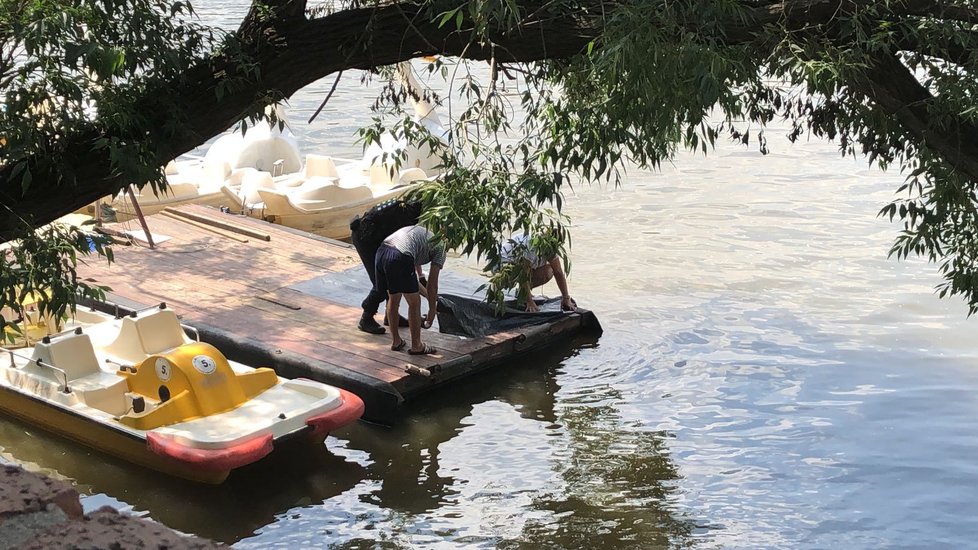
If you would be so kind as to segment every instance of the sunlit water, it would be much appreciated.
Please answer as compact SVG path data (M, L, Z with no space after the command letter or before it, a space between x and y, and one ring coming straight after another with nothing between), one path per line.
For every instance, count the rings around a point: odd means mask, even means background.
M933 265L885 259L898 227L875 217L901 181L898 174L880 174L822 142L788 144L774 127L769 156L723 142L711 156L684 155L658 173L633 171L619 189L579 187L567 196L574 227L571 289L579 304L595 311L606 331L597 342L585 340L522 360L433 396L393 429L358 424L329 437L324 448L279 458L239 471L222 487L203 487L166 478L68 443L18 423L0 419L1 457L74 480L90 509L107 503L131 509L181 530L252 548L647 547L761 548L965 548L978 537L978 426L978 374L972 324L959 300L938 300L932 289L940 281ZM367 94L352 75L313 125L305 123L333 82L329 79L303 91L292 100L292 126L304 149L354 157L353 129L369 122ZM473 264L460 259L446 267L475 274ZM220 15L232 21L243 7Z

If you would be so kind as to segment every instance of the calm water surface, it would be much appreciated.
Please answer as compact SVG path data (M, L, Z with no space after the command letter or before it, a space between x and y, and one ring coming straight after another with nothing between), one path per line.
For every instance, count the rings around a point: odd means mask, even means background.
M658 173L633 171L621 189L577 188L566 203L574 224L572 293L581 305L595 311L606 330L599 340L582 340L453 387L418 406L410 418L391 429L358 424L331 436L323 449L252 466L219 487L202 487L165 478L7 420L0 420L0 457L68 478L76 482L89 510L107 503L149 516L178 529L250 548L656 547L754 548L966 548L978 541L978 426L978 376L973 325L960 301L936 299L937 269L921 261L887 261L885 252L899 228L875 217L900 183L899 175L870 171L863 161L840 158L832 144L817 142L789 145L775 127L769 156L722 143L715 155L684 155ZM341 92L312 126L305 123L333 81L321 82L292 98L293 129L305 150L357 156L351 132L369 119L367 95L355 76L346 76ZM238 1L197 6L208 20L231 21L245 9ZM473 263L457 258L446 268L476 273Z

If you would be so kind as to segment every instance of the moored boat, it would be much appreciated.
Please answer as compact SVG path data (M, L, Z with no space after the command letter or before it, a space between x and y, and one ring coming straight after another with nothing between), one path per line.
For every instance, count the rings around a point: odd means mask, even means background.
M224 185L223 190L234 203L231 209L260 219L336 239L344 239L350 236L349 222L355 216L384 201L395 198L431 179L422 168L416 167L401 169L355 161L336 161L328 156L308 155L304 170L301 174L272 179L266 175L262 183L249 186L246 179L242 185Z
M257 218L331 238L344 239L350 236L349 222L355 216L385 201L396 198L439 176L442 170L440 157L427 145L418 145L384 132L377 141L368 146L361 160L340 159L324 155L309 154L301 171L276 176L267 172L256 172L237 179L229 179L221 188L231 204L230 209ZM425 99L420 86L414 77L410 63L401 63L396 73L402 86L409 91L407 95L414 108L414 121L434 137L444 140L446 134L434 105Z
M164 209L192 203L216 207L229 205L228 197L221 191L223 186L237 187L246 182L253 182L263 174L279 176L300 173L301 159L296 140L288 129L271 128L266 124L260 124L249 129L244 135L239 131L229 132L217 139L203 158L187 158L169 162L164 169L167 186L158 192L148 185L140 189L132 185L128 190L82 208L79 212L97 216L104 221L126 222L137 218L137 205L143 215L156 214ZM284 108L278 107L276 116L285 118Z
M0 363L0 411L105 452L166 473L201 482L220 483L235 469L259 460L291 440L304 439L320 443L331 430L358 420L363 411L363 402L351 392L309 380L284 380L267 368L253 368L228 360L215 346L189 338L173 311L162 305L121 318L86 312L84 322L76 322L76 328L43 338L33 346L20 349L1 348L10 358Z
M387 132L368 147L360 160L345 159L319 154L307 154L304 165L296 139L287 126L285 109L278 105L273 119L281 123L256 124L246 131L234 130L218 138L208 149L203 158L170 162L166 168L167 189L157 194L150 186L131 190L144 216L154 214L168 207L192 203L225 208L229 211L337 239L350 237L349 223L352 218L380 203L397 197L437 177L441 173L440 157L426 145L414 145ZM444 140L446 133L433 104L427 101L409 63L401 63L396 74L414 108L414 121L435 137ZM138 215L129 191L103 200L107 217L96 203L81 210L105 221L130 221Z

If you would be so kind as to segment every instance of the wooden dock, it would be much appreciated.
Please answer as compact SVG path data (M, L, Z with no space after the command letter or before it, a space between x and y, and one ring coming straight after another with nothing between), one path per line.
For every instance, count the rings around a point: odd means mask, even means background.
M87 282L110 286L109 300L127 309L167 302L182 318L183 322L198 329L203 340L212 343L232 359L255 366L270 366L285 378L306 377L356 392L366 403L365 419L388 424L396 421L406 403L453 380L497 365L516 355L559 343L582 331L601 329L589 311L560 315L547 323L483 337L462 337L429 330L422 336L439 350L434 356L414 356L390 350L390 335L369 335L355 328L361 313L359 302L369 289L369 282L352 245L202 206L186 206L146 218L152 236L158 241L154 249L138 244L114 247L115 263L92 260L78 268L79 276ZM138 223L108 225L109 230L138 230Z

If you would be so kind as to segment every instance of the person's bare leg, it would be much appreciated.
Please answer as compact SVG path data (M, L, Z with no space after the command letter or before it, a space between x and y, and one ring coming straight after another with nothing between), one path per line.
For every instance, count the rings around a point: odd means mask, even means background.
M398 312L401 299L402 293L389 293L387 302L386 315L388 319L398 319ZM396 349L403 341L400 336L398 328L399 323L395 322L390 324L390 329L392 336L392 349ZM408 300L409 306L410 304L410 300Z
M554 276L550 265L545 265L538 268L530 270L529 275L530 280L528 288L524 286L527 298L526 307L526 312L538 312L539 308L533 299L533 289L542 285L549 281Z
M549 263L533 270L531 276L531 288L535 288L543 285L550 281L554 276L554 270L550 263Z
M552 270L552 275L561 293L562 298L561 303L562 309L569 310L576 309L577 305L570 295L566 278L563 268L562 263L559 258L555 257L548 262Z
M421 351L424 345L421 339L421 335L422 323L420 305L421 302L419 293L405 293L404 296L408 306L408 318L411 341L411 351Z

